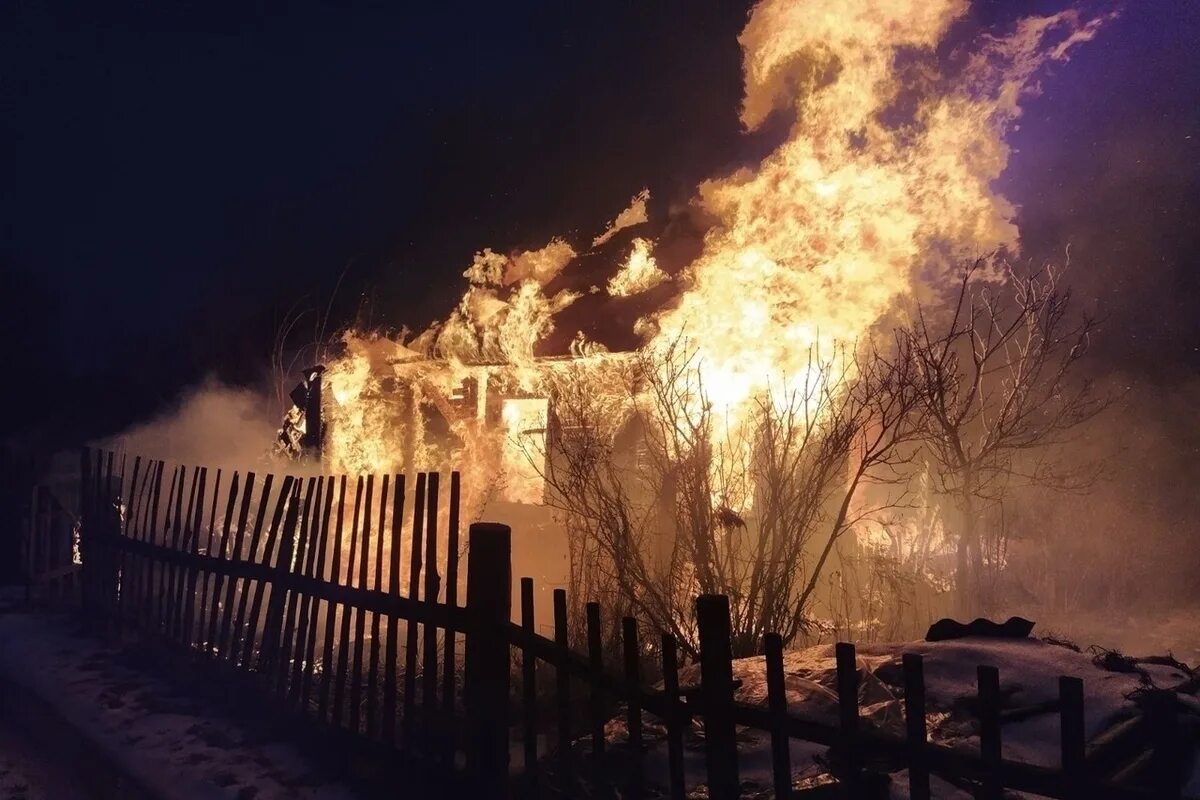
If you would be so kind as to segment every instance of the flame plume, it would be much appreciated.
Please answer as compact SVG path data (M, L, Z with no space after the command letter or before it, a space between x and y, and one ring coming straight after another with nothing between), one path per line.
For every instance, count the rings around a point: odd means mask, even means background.
M985 34L954 49L945 45L967 16L968 0L765 0L755 7L741 35L745 91L740 119L748 131L760 130L775 114L793 117L785 138L757 167L703 182L692 201L714 220L698 257L671 281L679 290L671 302L638 322L647 349L667 348L684 339L695 352L696 375L717 418L736 428L757 398L810 381L811 353L868 340L882 321L905 301L937 290L957 263L995 250L1017 250L1016 207L991 187L1006 167L1011 153L1003 138L1021 115L1020 99L1037 90L1037 78L1048 63L1066 61L1074 47L1093 38L1107 17L1084 18L1077 10L1021 20L1004 35ZM579 296L546 288L579 257L570 244L556 239L543 249L510 256L484 249L464 275L471 285L450 318L409 342L351 333L344 354L327 372L334 402L327 453L338 470L388 470L400 462L394 448L384 445L386 409L369 407L390 364L431 356L449 364L449 377L423 379L450 388L478 362L504 362L520 368L525 389L537 384L539 370L555 369L533 358L559 313ZM651 256L653 241L637 239L623 269L607 284L610 297L630 296L666 280ZM646 223L649 192L645 190L590 243L601 247L625 228Z

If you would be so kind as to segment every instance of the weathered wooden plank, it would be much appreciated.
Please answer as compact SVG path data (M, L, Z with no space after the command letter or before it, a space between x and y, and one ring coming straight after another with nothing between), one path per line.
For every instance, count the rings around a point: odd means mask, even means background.
M771 739L772 771L774 791L777 800L788 800L792 792L792 770L790 756L790 738L787 733L786 724L788 708L783 661L783 639L778 633L767 633L764 638L768 701L768 707L771 712L773 724L770 731Z
M119 557L119 577L120 575L116 624L119 629L123 623L130 605L128 597L130 586L129 563L130 559L126 551L122 550ZM127 537L130 533L130 527L136 514L136 496L141 464L141 456L135 456L130 485L129 494L126 499L127 506L126 510L127 520L122 534Z
M406 620L411 619L420 624L430 624L442 628L449 626L461 633L466 632L466 619L462 608L424 601L363 588L341 586L299 574L285 575L272 579L272 566L240 561L232 561L185 553L180 553L145 543L126 541L117 546L137 554L163 563L196 564L202 569L213 570L221 569L229 576L279 583L286 590L318 596L327 601L352 605L385 615L396 615ZM620 687L620 681L615 682L603 676L600 682L605 687ZM578 674L586 676L590 670L585 666L578 668ZM510 636L519 637L519 627L509 631ZM550 649L554 650L554 644L543 640ZM555 658L552 652L549 658Z
M238 586L241 581L232 577L228 582L223 604L223 613L218 632L217 645L220 657L232 662L236 662L238 641L233 632L234 611L238 601ZM241 560L249 514L253 500L256 477L254 472L248 472L239 509L236 533L230 545L228 558ZM246 590L243 585L242 594Z
M668 773L668 796L673 800L683 800L686 796L686 784L683 757L683 733L684 729L683 710L680 706L678 672L677 642L674 636L664 632L661 637L661 652L665 707L662 717L667 731Z
M537 657L531 650L521 647L522 673L522 714L523 732L522 739L525 776L532 780L536 780L537 764L537 697L536 674ZM521 624L526 633L535 634L534 583L531 577L522 577L521 582Z
M249 581L244 581L237 604L236 615L234 619L231 646L231 661L249 668L257 620L253 620L248 631L246 627L246 616L252 595L262 589ZM249 544L244 555L246 561L255 561L258 557L258 551L262 538L263 528L272 495L274 475L268 472L264 480ZM290 482L285 482L285 493L290 487Z
M465 687L464 693L468 722L467 766L475 785L475 794L480 797L499 798L507 794L509 771L509 708L510 678L509 639L504 631L510 626L511 602L511 531L508 526L494 523L473 523L469 531L467 613L470 620L466 644Z
M150 542L148 531L153 522L153 511L159 491L164 465L163 461L154 461L152 467L151 474L144 490L145 496L137 536L137 541ZM134 604L134 625L140 629L145 628L147 616L149 570L150 566L147 560L138 558L134 563L135 585ZM95 512L99 515L99 507Z
M165 470L165 462L160 461L152 489L152 494L149 523L145 531L146 541L153 542L157 540L156 532L159 526L159 515L163 477ZM153 562L147 561L144 566L144 579L142 583L144 590L144 594L140 601L143 613L138 625L144 630L148 629L157 622L151 617L151 610L153 594L154 568Z
M980 753L984 763L990 767L983 783L984 797L990 800L999 800L1003 794L1003 783L1000 775L999 765L1002 755L1000 716L1000 694L999 673L997 667L981 665L977 669L977 697L980 727Z
M283 634L280 640L279 656L274 677L277 694L282 699L290 697L289 676L294 674L293 667L297 657L297 620L300 600L305 594L297 585L289 581L285 583L276 580L275 588L285 585L286 589L283 596L282 615ZM295 521L292 535L282 544L290 546L281 567L282 573L288 576L302 575L304 552L307 544L308 520L313 502L317 478L310 477L300 501L300 508Z
M1082 800L1087 796L1085 750L1085 731L1083 681L1076 677L1064 677L1059 677L1061 755L1062 768L1068 785L1066 797L1070 800Z
M385 661L383 720L383 736L388 745L395 745L396 737L398 676L397 671L399 632L399 618L391 614L388 618L387 643ZM401 551L405 495L405 476L401 474L395 477L393 495L388 594L395 596L400 596Z
M700 595L696 602L697 624L700 642L701 696L704 706L704 722L706 767L710 797L716 800L734 800L740 792L733 700L731 629L729 601L725 595Z
M569 647L567 601L565 589L555 589L553 595L555 662L555 676L557 711L556 729L557 737L557 755L561 761L560 770L562 774L570 776L571 726L570 682L567 666L571 655Z
M451 475L447 539L447 572L445 594L445 601L448 606L457 606L459 573L461 474L455 470ZM457 667L456 641L458 636L451 630L444 630L442 669L442 702L445 719L452 725L454 721L455 695L455 671ZM453 730L448 733L453 739Z
M440 593L440 576L438 570L438 518L440 494L440 473L432 472L427 477L427 518L425 536L426 545L423 601L436 603ZM438 663L439 647L437 639L439 630L436 626L426 625L423 630L422 707L426 742L430 744L436 739L437 734L433 728L437 712L437 689L439 676Z
M309 673L311 661L308 657L310 621L314 600L310 593L304 592L299 595L299 609L296 615L295 645L288 694L289 701L300 705L301 712L306 715L308 710L306 705L301 701L305 676ZM302 535L303 545L295 562L295 569L305 576L314 578L317 545L321 528L320 516L325 484L324 478L318 477L315 481L315 496L310 504L306 501L303 525L305 531Z
M330 694L334 673L334 664L336 637L336 619L339 607L337 603L330 601L326 607L326 622L324 634L321 679L318 694L318 718L325 722L328 718ZM338 497L336 509L335 538L332 555L328 585L338 586L340 582L340 573L347 477L343 474L338 481Z
M215 572L213 578L213 589L211 607L208 613L205 651L208 656L217 655L220 647L217 636L221 607L222 592L226 575L223 569ZM226 551L229 539L230 529L233 523L240 484L240 475L235 471L230 483L230 487L227 499L224 520L216 546L217 551L214 555L222 560L227 560Z
M643 746L642 735L640 649L637 622L633 617L625 616L622 621L622 637L625 680L633 690L627 695L627 716L628 745L631 763L628 790L628 797L638 800L643 794Z
M378 675L380 656L380 640L381 622L379 614L371 613L370 642L367 694L366 724L368 736L374 738L378 735L378 708L379 696ZM384 543L386 527L386 513L388 501L389 475L384 473L381 483L380 498L374 565L374 589L378 592L382 591L384 559Z
M188 480L188 468L180 464L178 468L178 478L173 487L172 493L173 497L163 532L163 546L176 550L182 537L184 495ZM169 624L172 617L177 567L173 565L166 565L160 583L160 591L161 595L158 607L160 631L165 638L170 638Z
M340 644L337 670L335 676L333 706L333 725L340 726L344 709L349 668L348 660L351 648L350 638L353 609L349 604L342 607ZM349 538L350 544L344 586L352 586L357 547L359 516L361 511L363 492L363 477L359 475L356 485L354 508Z
M268 690L282 695L281 686L286 674L284 666L286 661L288 643L285 628L285 613L293 585L289 578L293 576L290 568L295 550L297 530L300 514L301 494L300 481L296 480L292 487L277 550L264 625L265 683Z
M311 602L311 607L307 638L307 646L305 658L306 666L303 677L301 704L307 714L311 708L312 688L316 666L316 645L318 637L318 628L321 605L321 597L313 595ZM316 561L310 576L321 581L325 579L328 543L329 523L334 493L335 482L332 476L326 479L326 486L323 510L321 514L316 551ZM320 669L324 670L325 666L323 662Z
M598 602L588 602L586 606L585 616L589 664L595 676L603 672L602 634L601 625L601 610ZM589 689L589 716L592 730L591 737L591 750L593 758L599 759L603 756L605 748L604 726L606 721L603 702L603 695L598 682L591 682Z
M405 750L413 750L415 727L415 707L418 631L416 624L409 619L406 628L405 669L404 679L402 732ZM408 597L415 600L420 598L420 576L427 480L426 473L418 473L415 487L410 556L410 567L408 589Z
M928 768L925 762L925 752L928 741L927 729L925 687L922 656L908 653L903 655L903 667L905 694L906 739L908 746L909 780L909 793L912 800L930 800L930 785Z
M186 647L191 647L184 632L184 624L189 574L185 566L178 569L178 587L174 602L175 610L170 621L170 638ZM179 541L175 549L187 552L191 546L191 537L194 529L193 524L197 492L202 468L194 466L190 483L188 504L182 522Z
M247 634L243 641L242 666L248 669L255 665L261 672L266 670L264 651L269 634L264 622L259 640L259 655L255 658L256 631L260 628L259 622L265 597L275 592L270 582L276 577L276 572L272 566L282 522L298 481L292 476L285 476L277 500L261 556L253 555L247 563L259 568L259 578L252 584L249 616L247 622Z
M205 622L208 611L208 591L210 583L210 575L206 570L199 574L200 596L196 611L196 624L197 628L194 638L197 648L206 648L207 644L205 640L206 627ZM219 501L221 488L222 470L218 469L216 473L207 529L203 551L206 556L212 556L217 522L217 509Z
M182 626L182 637L189 651L195 647L197 639L194 626L195 620L196 588L199 571L194 562L190 562L186 565L187 581ZM199 479L195 494L194 516L190 516L189 545L185 551L192 555L198 554L200 536L203 523L203 511L205 503L207 478L208 471L206 467L201 467L199 475Z
M862 792L863 783L860 772L859 744L858 740L859 722L858 690L859 680L856 654L854 646L848 643L837 643L835 647L839 713L839 743L842 753L842 772L847 791L851 797L858 797Z
M356 608L354 651L354 661L351 687L350 730L359 733L363 708L362 699L364 659L365 619L367 612L364 608ZM368 475L366 481L366 492L362 510L361 537L358 579L356 586L364 589L368 587L368 571L374 475Z

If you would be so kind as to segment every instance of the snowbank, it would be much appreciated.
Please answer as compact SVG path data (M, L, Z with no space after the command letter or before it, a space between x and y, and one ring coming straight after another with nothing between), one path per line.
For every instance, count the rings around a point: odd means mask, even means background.
M0 615L0 676L7 691L28 691L47 704L116 764L117 769L156 796L194 800L348 800L354 796L346 787L318 773L291 746L264 737L231 720L206 711L195 698L177 692L161 680L131 664L124 654L79 634L69 622L43 616L9 613Z
M1139 713L1136 696L1144 688L1175 689L1194 681L1186 669L1168 664L1132 664L1120 659L1110 659L1107 668L1091 654L1035 639L998 639L970 638L939 642L915 642L863 645L858 650L860 681L859 700L865 727L899 738L904 738L902 654L915 653L923 655L929 735L933 743L977 753L979 741L974 706L978 665L997 666L1001 683L1003 758L1055 768L1060 764L1058 712L1048 706L1057 700L1059 676L1079 676L1084 682L1086 736L1089 740ZM789 710L797 716L837 725L836 663L832 644L784 654L784 668ZM739 729L740 774L749 794L770 796L771 776L769 733ZM735 660L734 677L742 683L736 694L737 701L766 706L767 694L764 657ZM794 740L791 744L793 775L798 784L828 779L824 747ZM665 787L666 771L665 730L652 719L646 730L646 761L651 780ZM698 725L694 725L684 744L689 789L704 782L703 739ZM1189 780L1185 780L1185 795L1200 795L1200 774L1193 740ZM614 746L620 747L626 738L621 717L609 723L608 732ZM945 798L969 796L935 778L934 795ZM903 772L893 772L893 797L907 797L907 777ZM680 682L684 685L699 683L698 665L681 669ZM1180 708L1185 714L1190 703L1199 712L1194 684L1180 698Z

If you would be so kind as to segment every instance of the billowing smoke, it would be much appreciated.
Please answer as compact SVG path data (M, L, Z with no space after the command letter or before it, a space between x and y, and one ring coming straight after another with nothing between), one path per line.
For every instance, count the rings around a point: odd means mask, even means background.
M277 401L266 394L247 388L228 386L210 377L201 384L184 393L172 408L107 440L104 445L118 451L149 458L164 459L174 464L244 470L265 469L280 466L271 453L280 421Z

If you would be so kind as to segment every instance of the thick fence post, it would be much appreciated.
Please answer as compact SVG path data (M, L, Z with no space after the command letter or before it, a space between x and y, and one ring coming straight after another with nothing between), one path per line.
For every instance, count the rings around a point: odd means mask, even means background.
M700 643L701 687L709 797L715 800L732 800L739 795L739 776L735 725L733 713L733 690L730 610L728 597L721 595L702 595L696 601L697 619Z
M1003 788L999 775L1000 763L1002 756L1000 713L1000 686L999 673L997 667L980 665L977 669L977 695L980 730L980 753L987 770L987 776L983 783L983 796L989 800L997 800L1002 796Z
M902 657L905 692L904 700L909 764L909 789L911 800L927 800L931 797L928 767L926 760L927 732L925 687L922 655L907 653Z
M469 539L466 612L468 618L465 648L466 657L464 695L469 726L468 765L480 797L503 797L506 793L509 753L508 736L509 722L509 653L507 629L511 611L511 531L508 526L494 523L473 523L469 530Z
M858 699L859 679L855 646L849 643L840 642L835 645L839 715L839 741L842 752L842 766L846 797L855 799L864 796L864 782L860 773L860 763L857 740L859 717Z
M1085 743L1084 704L1083 681L1076 677L1064 677L1059 677L1060 719L1060 732L1062 767L1067 788L1066 796L1072 800L1081 800L1086 796L1084 784L1086 764L1085 759Z

